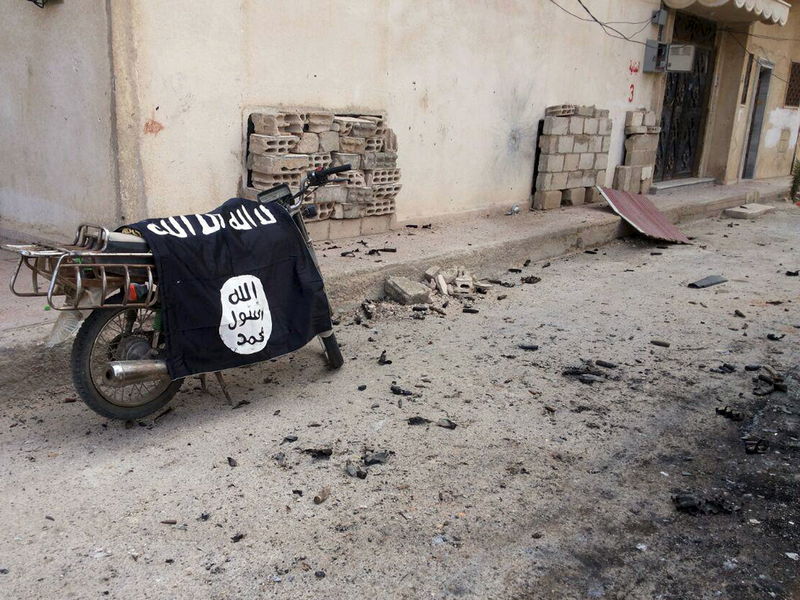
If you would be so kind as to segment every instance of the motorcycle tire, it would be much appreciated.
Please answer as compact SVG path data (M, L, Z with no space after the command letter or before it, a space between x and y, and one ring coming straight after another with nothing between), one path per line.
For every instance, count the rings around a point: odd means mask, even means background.
M334 333L326 337L321 337L325 351L329 368L335 370L341 368L344 363L344 360L338 343Z
M166 405L175 395L183 384L183 379L172 380L167 386L165 381L155 396L140 403L116 404L103 393L99 382L91 372L91 357L95 342L108 323L121 313L137 309L113 308L95 309L83 323L77 334L72 347L71 362L71 370L74 387L86 405L100 415L111 419L124 420L134 420L150 415Z

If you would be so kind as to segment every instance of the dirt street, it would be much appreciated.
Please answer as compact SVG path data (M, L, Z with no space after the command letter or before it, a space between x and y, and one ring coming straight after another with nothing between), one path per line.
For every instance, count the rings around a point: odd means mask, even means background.
M128 424L104 420L76 401L68 370L68 351L15 342L0 353L0 491L3 525L0 529L0 598L482 598L513 599L615 598L710 599L800 598L800 348L800 278L785 275L800 268L800 209L784 207L758 222L710 220L683 227L695 245L663 247L643 240L630 240L542 264L502 265L482 275L517 284L474 297L478 314L463 313L461 301L451 299L445 315L382 304L371 321L343 313L338 331L347 363L340 372L327 372L317 343L287 358L226 374L238 409L230 408L212 381L211 395L202 393L196 380L187 381L165 415ZM687 283L715 273L730 281L707 289L689 289ZM783 375L787 390L764 394L775 377L768 367ZM743 419L737 422L715 411L727 407ZM616 368L588 365L581 360L610 361ZM527 274L542 277L538 284L521 284ZM391 365L377 362L384 349ZM364 455L384 463L364 465Z

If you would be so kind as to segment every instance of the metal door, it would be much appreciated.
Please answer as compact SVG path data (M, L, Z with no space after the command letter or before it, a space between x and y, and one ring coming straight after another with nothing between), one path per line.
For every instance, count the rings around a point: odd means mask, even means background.
M694 65L691 72L668 72L661 121L661 130L653 179L660 181L696 176L702 141L707 106L713 69L713 46L717 28L713 23L682 13L677 13L675 26L674 41L696 44Z
M754 177L758 151L761 135L766 105L772 73L772 69L762 65L759 72L759 77L756 92L755 94L745 160L742 177L746 179L750 179Z

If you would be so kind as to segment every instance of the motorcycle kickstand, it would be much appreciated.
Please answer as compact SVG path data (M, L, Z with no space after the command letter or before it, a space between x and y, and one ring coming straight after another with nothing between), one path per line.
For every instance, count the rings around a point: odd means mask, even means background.
M234 403L228 391L227 386L221 371L214 372L214 374L221 389L229 404L233 407Z

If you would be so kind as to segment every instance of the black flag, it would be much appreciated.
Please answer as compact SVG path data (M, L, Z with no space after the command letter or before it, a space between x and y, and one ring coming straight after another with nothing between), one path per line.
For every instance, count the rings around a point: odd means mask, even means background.
M280 356L301 348L316 335L332 329L330 311L321 276L299 231L286 209L278 203L262 204L235 197L210 213L146 220L127 226L142 233L152 250L156 265L164 331L167 344L167 365L172 379L240 366Z

